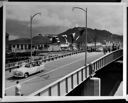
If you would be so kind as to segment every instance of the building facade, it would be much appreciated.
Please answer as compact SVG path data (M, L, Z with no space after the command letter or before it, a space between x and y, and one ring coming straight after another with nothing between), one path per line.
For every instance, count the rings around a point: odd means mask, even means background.
M19 52L30 52L32 50L34 51L39 50L46 50L49 46L50 42L48 38L46 37L41 36L43 35L39 35L32 38L32 49L31 47L31 39L25 38L18 39L14 40L10 40L7 45L9 47L5 49L7 49L11 51L12 52L16 52L14 53Z

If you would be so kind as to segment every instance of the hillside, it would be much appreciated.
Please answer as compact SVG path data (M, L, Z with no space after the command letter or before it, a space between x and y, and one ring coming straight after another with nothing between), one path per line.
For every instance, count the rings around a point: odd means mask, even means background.
M55 34L53 35L51 34L43 36L42 34L38 34L37 36L33 37L33 42L36 43L44 43L42 44L48 43L56 43L57 41L55 38L52 37L57 36L59 39L60 43L64 43L66 42L64 37L62 36L64 35L68 36L66 37L68 42L72 43L76 42L74 43L81 43L85 42L85 28L81 27L74 27L76 28L71 28L59 34ZM105 43L105 39L107 41L118 41L123 42L123 36L115 34L110 33L110 32L105 30L101 30L95 29L87 28L87 39L88 43L92 43L96 42ZM10 39L9 44L18 44L16 43L20 44L25 43L29 44L30 43L30 39L24 38L19 38L21 39L11 40ZM51 40L49 39L54 38L52 40L54 41L52 42L51 41ZM73 39L73 35L71 34L75 34L74 37Z
M113 34L108 31L104 30L100 30L96 29L87 28L87 39L88 43L92 42L96 42L94 41L104 43L105 39L107 41L118 41L122 42L123 40L123 36L117 35L118 34ZM85 35L86 31L85 33L85 28L81 27L76 27L74 28L68 29L68 30L62 33L58 34L58 36L61 42L65 42L64 37L63 39L62 35L67 35L67 38L68 42L72 42L72 36L71 38L73 32L74 34L75 32L74 40L73 42L78 42L76 43L80 42L78 43L85 42ZM76 41L76 39L79 35L79 37Z

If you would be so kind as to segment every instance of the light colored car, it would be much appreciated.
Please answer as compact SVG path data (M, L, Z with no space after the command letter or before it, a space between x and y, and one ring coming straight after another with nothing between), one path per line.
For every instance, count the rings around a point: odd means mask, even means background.
M23 65L17 69L13 70L13 72L12 72L14 77L25 77L26 78L30 75L35 73L40 72L44 70L44 63L40 62L41 61L37 61L35 62L31 62Z
M98 52L102 52L103 51L103 47L100 47L95 50Z

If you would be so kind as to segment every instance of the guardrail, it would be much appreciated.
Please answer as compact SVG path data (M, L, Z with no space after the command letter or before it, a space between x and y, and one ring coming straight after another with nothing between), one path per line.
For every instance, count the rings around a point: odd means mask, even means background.
M97 71L102 68L116 60L122 57L123 55L123 50L121 49L119 50L117 50L110 53L92 62L85 67L86 66L84 66L69 74L64 77L63 77L56 81L43 88L42 88L39 90L29 95L32 96L63 96L67 94L75 88L84 81L88 78L94 75L96 71Z
M83 52L84 51L75 51L73 52L61 55L51 56L52 57L48 56L47 58L42 58L41 61L44 62L56 59L61 58L75 54ZM20 67L18 66L25 62L28 63L26 62L30 62L30 59L26 59L28 60L19 61L19 62L10 63L6 64L5 68L6 72L8 69L11 73L11 69L16 69L14 68Z
M6 64L5 66L5 70L10 70L16 68L23 63L26 62L26 63L30 61L30 59L28 59L26 60L17 62L11 63Z

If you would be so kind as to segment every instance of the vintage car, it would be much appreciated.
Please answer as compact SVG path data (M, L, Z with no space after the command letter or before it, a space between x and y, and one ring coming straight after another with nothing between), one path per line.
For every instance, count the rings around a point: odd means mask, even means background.
M26 78L30 75L35 73L40 72L44 70L44 63L43 63L39 61L34 62L36 61L32 62L31 62L23 65L17 69L13 70L13 72L12 72L14 77L25 77Z

